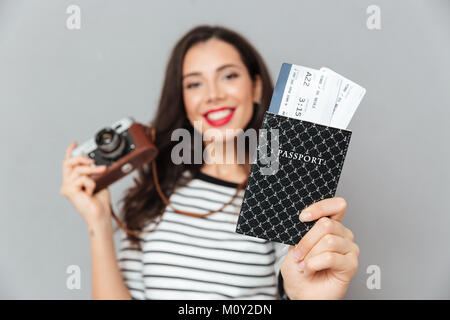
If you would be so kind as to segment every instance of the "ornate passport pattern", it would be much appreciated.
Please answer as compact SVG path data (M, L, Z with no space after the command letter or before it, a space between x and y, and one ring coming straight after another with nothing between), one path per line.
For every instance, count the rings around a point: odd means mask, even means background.
M236 232L251 236L292 245L296 245L315 222L302 223L299 219L299 214L304 208L317 201L334 196L351 136L351 131L344 130L286 117L266 112L261 129L279 129L279 141L278 160L278 167L265 163L270 155L270 139L261 139L258 148L258 160L252 166L237 226Z

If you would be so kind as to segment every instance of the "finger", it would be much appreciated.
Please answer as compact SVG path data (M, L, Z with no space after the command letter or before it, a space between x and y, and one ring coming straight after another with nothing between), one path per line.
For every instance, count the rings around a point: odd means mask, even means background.
M74 167L80 165L92 165L94 162L94 160L89 158L89 157L83 155L79 155L65 160L63 162L63 177L64 175L66 177L70 175Z
M302 265L304 268L304 273L308 274L328 269L340 272L349 272L352 274L355 272L358 266L358 259L353 253L349 253L345 255L333 252L325 252L321 254L313 257L304 261Z
M73 180L80 176L85 175L96 174L100 174L105 172L106 170L106 166L102 165L100 166L93 166L95 167L87 166L79 166L75 167L69 177L69 180Z
M71 157L71 153L77 146L77 142L73 142L66 148L65 155L65 159L69 159Z
M324 217L319 219L300 241L297 245L295 249L295 255L298 260L302 260L319 241L323 237L328 234L332 234L338 236L348 238L352 236L351 231L346 228L339 222L326 217Z
M87 165L95 163L94 162L94 160L84 155L77 155L79 156L75 156L64 161L65 166L68 167L73 167L77 165L83 164Z
M313 204L302 210L300 215L300 219L302 222L313 221L321 218L322 217L330 217L331 219L341 221L345 213L347 206L345 199L338 197L334 197L332 198L324 199Z
M346 238L331 234L327 234L321 238L317 244L313 247L305 258L305 260L310 258L321 254L328 251L337 253L342 254L346 254L350 252L355 252L359 251L355 243Z
M74 181L74 185L77 190L80 191L85 191L90 195L92 195L96 185L94 180L86 176L80 176Z

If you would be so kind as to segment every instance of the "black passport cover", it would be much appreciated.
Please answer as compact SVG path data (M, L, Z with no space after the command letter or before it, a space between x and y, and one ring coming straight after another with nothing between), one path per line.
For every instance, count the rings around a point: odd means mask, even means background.
M265 140L260 133L258 147L257 160L252 165L250 174L237 224L236 232L246 235L292 245L296 245L314 224L314 221L304 223L299 220L299 215L302 210L311 204L326 198L334 197L351 136L351 131L331 127L266 112L261 129L278 129L279 139L279 150L278 167L264 163L271 154L270 134ZM317 158L313 164L313 157Z

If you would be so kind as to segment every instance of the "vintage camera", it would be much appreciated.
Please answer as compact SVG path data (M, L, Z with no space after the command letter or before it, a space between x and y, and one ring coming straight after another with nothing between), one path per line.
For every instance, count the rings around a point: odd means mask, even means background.
M108 127L103 128L97 132L93 138L80 145L72 151L72 156L84 155L94 160L96 165L107 165L106 171L101 174L91 175L91 177L96 183L96 187L94 193L101 190L138 168L152 161L157 155L158 151L151 139L150 134L150 128L134 121L133 117L127 117L120 120Z

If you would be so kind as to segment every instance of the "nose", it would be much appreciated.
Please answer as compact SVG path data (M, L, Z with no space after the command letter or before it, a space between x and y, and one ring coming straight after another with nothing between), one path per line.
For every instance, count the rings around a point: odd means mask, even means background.
M225 94L223 89L222 89L220 85L213 81L208 86L208 91L206 95L207 102L209 103L213 103L224 98Z

